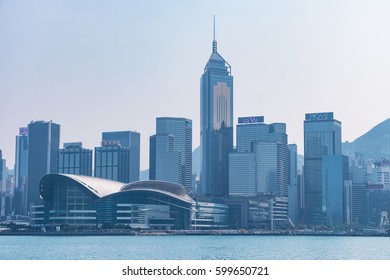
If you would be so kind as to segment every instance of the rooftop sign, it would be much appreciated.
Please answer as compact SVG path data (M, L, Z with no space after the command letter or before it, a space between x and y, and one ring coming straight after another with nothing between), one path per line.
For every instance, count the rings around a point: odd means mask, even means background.
M264 116L253 116L249 117L239 117L238 120L238 124L246 124L263 123L264 121Z
M305 120L308 121L318 121L333 120L333 112L324 112L320 113L309 113L305 115Z

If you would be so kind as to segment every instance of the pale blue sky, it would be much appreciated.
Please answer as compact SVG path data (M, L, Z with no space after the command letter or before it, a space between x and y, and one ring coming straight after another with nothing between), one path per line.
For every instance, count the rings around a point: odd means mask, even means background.
M200 77L211 52L213 14L217 16L216 36L219 52L231 65L234 78L234 119L240 116L265 115L265 122L286 122L289 142L298 144L299 153L303 153L303 119L306 112L334 111L335 118L342 122L343 140L351 141L390 116L390 1L337 0L317 1L308 0L206 1L95 1L66 0L28 1L0 0L0 146L10 168L13 163L15 139L19 127L25 126L32 120L52 120L61 125L61 142L82 141L85 147L92 148L99 145L102 131L135 130L141 133L141 168L148 168L149 136L155 133L155 118L169 116L193 119L193 148L199 145Z

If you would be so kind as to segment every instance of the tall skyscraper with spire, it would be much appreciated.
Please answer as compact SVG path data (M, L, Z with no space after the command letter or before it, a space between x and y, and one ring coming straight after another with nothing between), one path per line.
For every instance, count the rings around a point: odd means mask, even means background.
M201 174L200 178L201 184L201 191L203 195L212 196L227 196L229 191L229 154L233 149L233 78L231 74L231 67L222 57L217 51L217 43L215 39L215 17L214 19L214 38L212 44L212 53L204 69L204 72L201 78L201 144Z

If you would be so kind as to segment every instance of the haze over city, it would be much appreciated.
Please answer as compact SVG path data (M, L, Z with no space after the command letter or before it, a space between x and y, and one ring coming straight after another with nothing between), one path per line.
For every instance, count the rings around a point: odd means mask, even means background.
M289 143L297 143L299 152L303 154L303 121L306 112L334 112L335 118L342 122L343 141L352 141L371 128L389 117L387 100L390 87L388 80L390 73L390 36L388 32L390 5L387 1L352 1L239 1L198 1L189 3L180 1L119 1L113 4L105 1L53 1L27 2L1 1L0 7L0 147L10 169L14 164L15 136L19 127L26 126L32 120L52 120L61 125L61 143L81 141L85 147L92 148L100 145L102 131L133 130L141 133L141 169L148 168L148 139L155 131L155 117L169 116L190 118L193 122L193 149L199 145L199 127L200 77L211 52L213 36L213 15L216 14L216 37L219 53L231 64L234 81L234 122L239 116L264 115L266 122L286 122Z

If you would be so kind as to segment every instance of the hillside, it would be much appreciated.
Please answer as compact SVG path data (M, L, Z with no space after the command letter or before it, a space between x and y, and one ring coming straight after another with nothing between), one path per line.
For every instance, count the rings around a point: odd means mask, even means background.
M352 142L347 142L343 143L343 154L353 157L357 153L362 153L365 159L378 159L382 157L390 158L390 118L377 125L370 130L369 131Z

